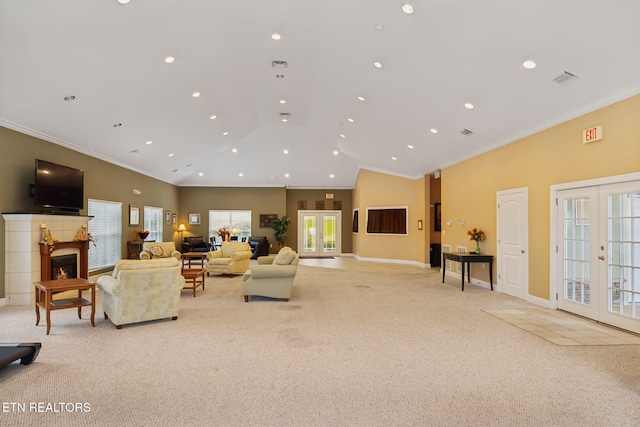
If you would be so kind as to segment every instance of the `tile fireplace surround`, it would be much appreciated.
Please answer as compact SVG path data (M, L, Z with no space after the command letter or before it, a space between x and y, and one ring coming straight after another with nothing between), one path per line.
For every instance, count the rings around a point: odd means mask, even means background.
M33 283L41 280L41 260L39 244L41 240L41 224L45 224L54 238L61 242L71 242L75 233L84 225L88 225L92 217L82 216L51 215L41 214L16 213L18 214L3 214L5 226L5 300L7 305L33 305L35 301L35 292ZM79 249L71 248L65 248L52 251L52 256L74 254L79 255Z

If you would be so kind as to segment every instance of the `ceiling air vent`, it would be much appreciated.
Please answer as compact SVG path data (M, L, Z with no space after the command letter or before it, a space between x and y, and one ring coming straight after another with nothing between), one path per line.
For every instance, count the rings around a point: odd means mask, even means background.
M467 129L463 129L463 130L459 132L463 135L468 136L474 133L472 131Z
M130 152L133 154L138 154L141 152L137 149L135 149Z
M272 61L272 67L275 68L287 68L288 65L286 61Z
M567 71L564 71L564 72L554 78L553 81L559 84L564 84L572 81L578 78L578 76L574 74Z

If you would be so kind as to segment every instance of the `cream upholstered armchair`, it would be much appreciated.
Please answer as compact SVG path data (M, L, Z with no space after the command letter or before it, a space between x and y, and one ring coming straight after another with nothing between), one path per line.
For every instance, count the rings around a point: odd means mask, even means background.
M279 252L276 256L266 256L258 257L258 265L254 266L243 275L243 285L242 292L245 302L248 302L250 296L260 296L283 299L287 302L290 298L299 260L297 253L290 248L285 246Z
M162 259L140 260L117 260L111 276L102 276L98 278L97 285L104 293L102 299L102 305L105 319L110 319L118 330L122 325L152 320L167 318L177 319L180 296L185 280L181 273L180 263L174 256Z
M181 257L181 253L176 250L175 242L144 242L142 250L140 253L140 259L146 260L158 258L166 258L173 257L179 260Z
M207 261L206 267L207 271L207 275L212 274L229 274L231 277L235 274L242 274L248 269L250 259L252 255L251 249L249 244L245 242L223 242L220 250L206 253Z

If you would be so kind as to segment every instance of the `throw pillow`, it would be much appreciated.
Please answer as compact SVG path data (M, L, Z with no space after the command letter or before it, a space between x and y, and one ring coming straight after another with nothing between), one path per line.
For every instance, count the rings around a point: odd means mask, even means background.
M295 253L294 252L291 248L287 247L283 247L276 256L273 262L273 264L278 265L289 265L293 261L295 257Z
M160 258L165 257L165 255L164 251L161 246L157 245L149 248L148 250L151 255L152 258Z

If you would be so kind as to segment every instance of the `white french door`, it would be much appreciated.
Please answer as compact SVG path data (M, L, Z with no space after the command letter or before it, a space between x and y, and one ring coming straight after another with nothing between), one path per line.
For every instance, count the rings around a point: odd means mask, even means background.
M558 307L592 319L640 333L640 181L603 185L562 191L558 192L558 234L560 242L558 246L558 262L559 284Z
M300 257L318 257L339 256L341 252L341 211L298 211L298 252Z

